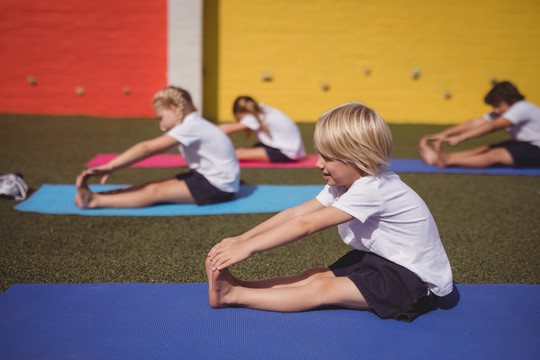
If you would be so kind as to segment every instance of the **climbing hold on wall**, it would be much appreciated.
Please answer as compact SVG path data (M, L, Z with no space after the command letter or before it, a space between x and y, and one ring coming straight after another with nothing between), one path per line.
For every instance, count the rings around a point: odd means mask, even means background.
M327 83L321 83L320 86L321 90L325 92L329 91L330 89L330 85Z
M85 88L83 86L80 86L76 87L75 91L76 95L81 96L85 94Z
M37 79L33 76L28 76L27 81L30 85L35 86L37 85Z
M417 79L419 78L421 74L420 69L416 68L417 69L413 69L412 76L413 79Z
M273 81L273 76L271 74L267 73L263 73L261 76L261 80L265 82L269 82Z
M124 86L123 89L123 93L127 95L129 95L131 91L130 87L126 86Z
M447 91L444 94L444 98L447 100L451 99L453 96L453 94L451 92Z
M370 68L369 66L364 68L364 72L366 76L370 76L372 72L371 66Z
M495 78L491 78L490 81L491 85L494 86L498 84L500 82Z

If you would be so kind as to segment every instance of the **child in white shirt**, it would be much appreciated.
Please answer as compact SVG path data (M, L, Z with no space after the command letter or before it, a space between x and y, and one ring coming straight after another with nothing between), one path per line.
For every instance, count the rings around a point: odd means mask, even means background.
M233 113L237 123L220 124L220 128L227 134L235 133L239 131L254 132L257 136L260 142L251 148L237 148L236 151L239 160L260 161L277 162L289 162L298 160L302 158L306 155L300 131L294 122L282 112L274 108L261 103L259 104L252 98L248 96L240 96L235 101L233 105Z
M484 101L493 107L493 111L479 118L472 119L447 129L439 133L425 136L419 142L419 153L427 164L441 167L454 166L481 168L498 164L516 167L540 167L540 108L531 102L525 101L523 96L513 84L507 81L503 81L494 86L485 97ZM471 150L454 152L443 151L441 144L445 143L454 146L466 140L484 135L498 130L505 130L512 136L513 140L480 147Z
M363 104L349 103L324 113L319 119L315 127L314 144L319 156L317 165L328 185L313 199L280 213L241 235L223 240L212 248L205 263L209 284L209 302L212 307L241 306L264 310L288 312L306 310L329 305L374 311L380 317L409 321L434 308L438 297L448 295L453 289L451 268L434 220L423 200L394 173L386 170L392 150L392 140L389 128L381 117ZM256 253L285 245L337 224L341 239L354 249L329 267L314 268L295 276L257 281L242 281L232 276L227 267L244 260Z
M240 170L233 146L229 138L217 127L197 114L190 95L186 90L171 86L160 91L154 96L153 105L160 123L161 131L167 131L164 135L136 144L106 164L84 170L76 179L77 193L74 202L80 208L130 208L143 207L159 203L194 203L201 205L230 201L239 189ZM176 145L184 157L191 171L187 173L118 190L99 193L92 192L87 184L89 177L101 176L103 185L111 173L150 156L166 151Z

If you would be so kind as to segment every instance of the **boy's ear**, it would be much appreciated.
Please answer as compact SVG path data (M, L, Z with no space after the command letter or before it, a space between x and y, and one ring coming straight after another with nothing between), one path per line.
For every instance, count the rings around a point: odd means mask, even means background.
M178 106L171 104L170 106L169 104L169 109L177 116L183 115L181 113L180 115L180 110Z

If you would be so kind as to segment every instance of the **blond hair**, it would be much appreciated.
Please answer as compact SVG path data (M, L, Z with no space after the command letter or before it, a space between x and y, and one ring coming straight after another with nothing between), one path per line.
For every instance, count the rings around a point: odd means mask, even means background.
M193 104L191 96L188 91L178 87L173 86L169 86L159 91L155 94L153 99L152 104L154 108L163 107L168 108L172 106L176 107L176 115L178 123L182 122L183 118L189 113L197 110Z
M254 116L258 122L262 130L271 138L271 135L268 128L266 124L263 120L264 116L264 111L258 104L254 99L248 96L240 96L234 101L233 108L233 114L250 114ZM249 137L250 132L247 132L245 137Z
M317 121L314 134L314 146L316 151L326 159L338 161L354 165L365 175L376 175L388 167L393 148L391 133L386 123L375 111L360 103L347 103L323 113Z

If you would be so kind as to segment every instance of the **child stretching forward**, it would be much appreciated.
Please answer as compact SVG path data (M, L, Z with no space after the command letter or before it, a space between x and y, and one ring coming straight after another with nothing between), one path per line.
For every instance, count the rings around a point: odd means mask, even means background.
M240 96L235 101L233 105L233 113L237 122L223 124L219 127L227 134L234 133L240 131L247 131L249 136L252 131L256 134L260 142L251 148L237 148L236 151L239 160L256 161L281 162L290 162L298 160L302 158L306 155L300 131L294 122L287 116L279 110L263 104L259 104L252 98L248 96Z
M317 164L327 184L315 198L295 207L283 211L241 235L223 240L211 249L205 264L209 283L209 302L212 307L240 306L263 310L287 312L301 311L329 305L374 311L379 317L410 321L434 308L438 296L449 295L453 287L451 268L434 220L422 199L393 172L386 170L392 150L391 133L384 120L372 110L359 103L349 103L328 111L319 118L315 128L314 145L319 156ZM255 281L242 281L232 276L227 268L248 258L253 254L288 244L336 224L342 239L354 249L329 267L314 268L295 276Z
M227 201L232 199L239 188L239 164L231 141L219 128L198 115L188 92L178 87L167 87L154 95L153 104L162 131L166 131L165 135L136 144L105 165L90 168L82 172L76 179L77 193L74 202L80 208L130 208L143 207L158 203L194 203L201 205ZM177 146L185 158L191 172L114 191L94 193L88 188L87 179L93 176L102 176L102 185L112 172L155 154L163 152L173 147Z
M511 82L504 81L495 85L486 95L484 101L493 107L493 111L480 118L475 118L447 129L439 133L425 136L421 139L418 147L420 155L428 165L436 165L442 168L449 166L459 166L477 168L482 168L498 164L516 167L540 167L540 108L534 104L524 100L525 98ZM479 147L471 150L452 152L446 152L442 150L442 143L445 142L452 146L456 145L466 140L504 129L512 136L513 140ZM432 148L428 143L432 141Z

